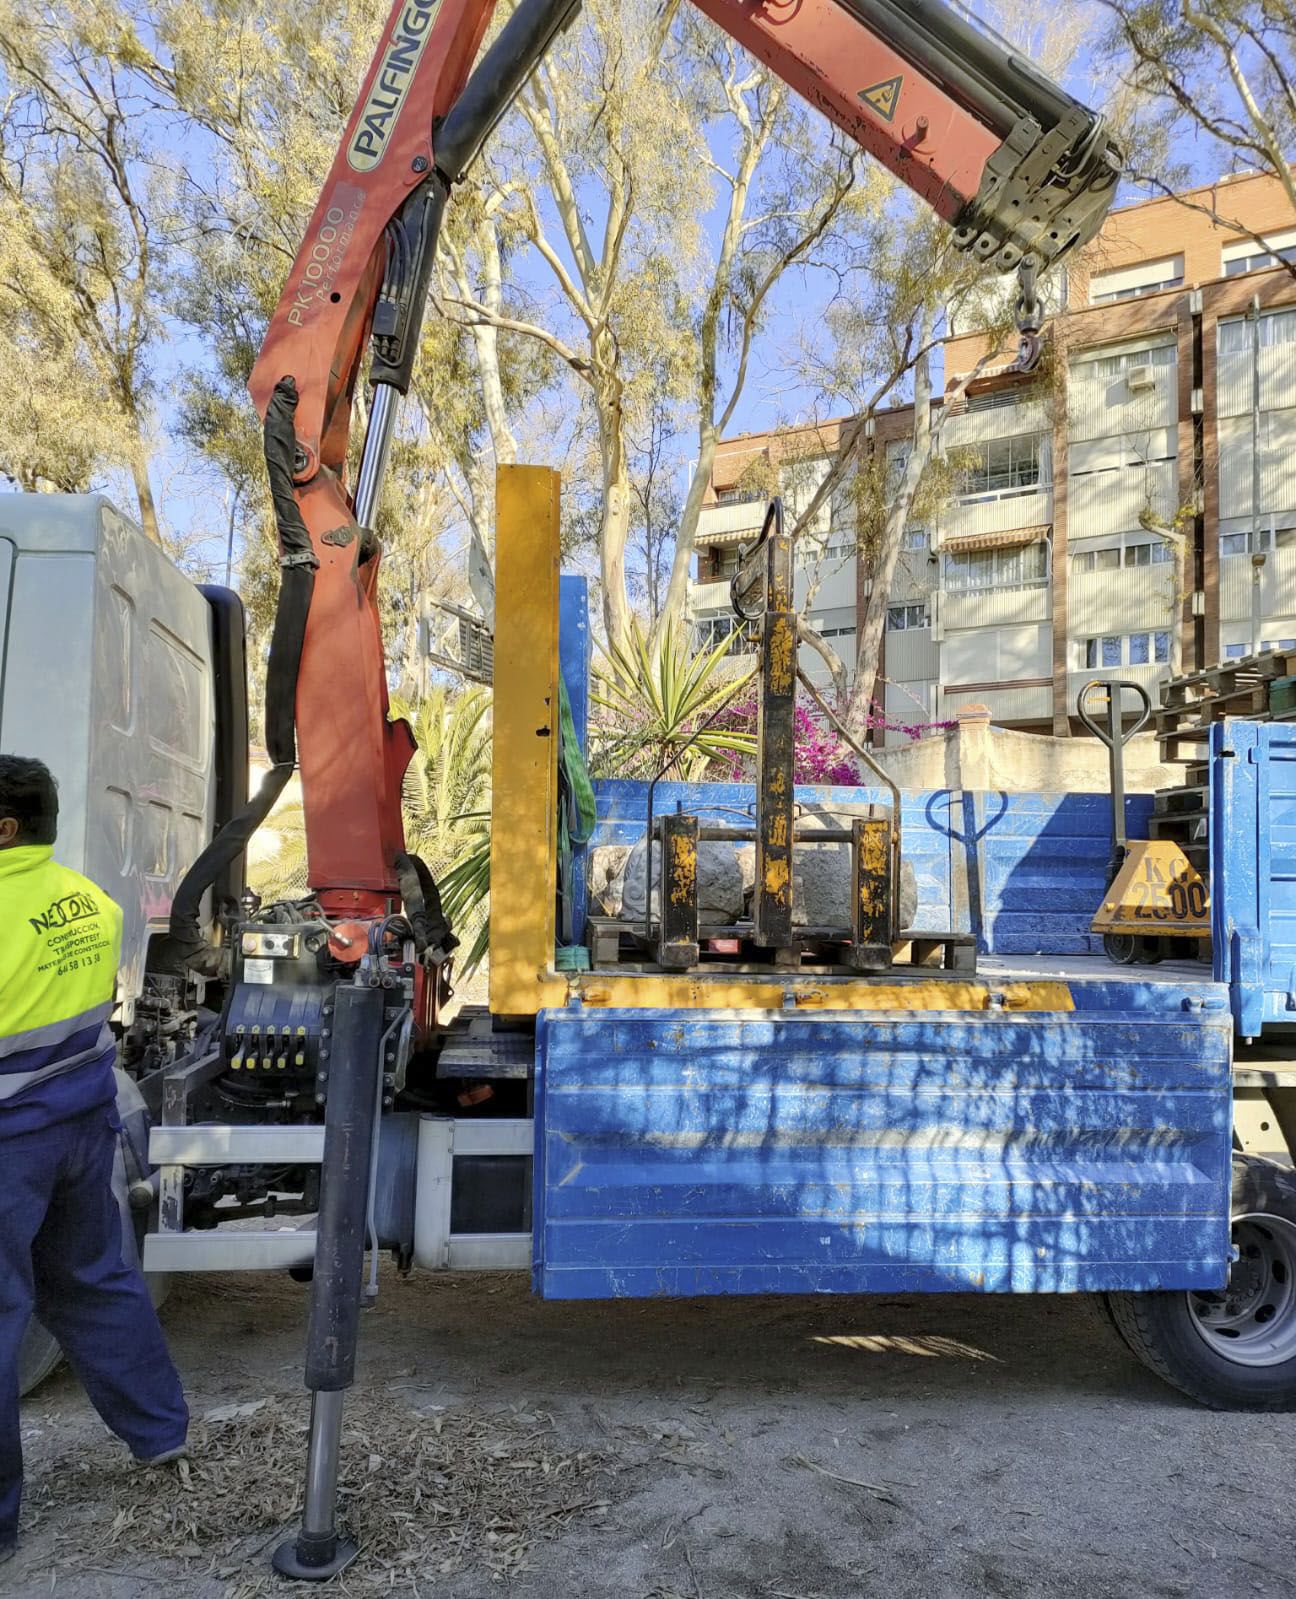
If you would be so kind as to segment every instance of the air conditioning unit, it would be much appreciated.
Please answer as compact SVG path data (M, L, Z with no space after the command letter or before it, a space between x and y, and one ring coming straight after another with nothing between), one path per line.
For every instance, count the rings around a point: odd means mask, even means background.
M1127 386L1131 392L1143 392L1155 388L1155 368L1150 364L1140 364L1127 368L1126 379Z

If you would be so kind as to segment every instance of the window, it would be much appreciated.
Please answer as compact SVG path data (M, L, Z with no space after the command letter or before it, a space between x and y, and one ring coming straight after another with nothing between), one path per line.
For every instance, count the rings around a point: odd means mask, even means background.
M961 472L959 492L964 504L978 499L1034 489L1051 481L1049 466L1049 442L1045 434L1028 434L988 441L965 447L971 463Z
M1124 551L1124 565L1128 567L1145 566L1168 563L1173 560L1173 554L1169 546L1162 540L1156 540L1126 544Z
M1121 550L1116 548L1079 552L1071 557L1071 570L1073 574L1080 574L1119 569L1121 564Z
M694 625L695 644L698 650L714 650L732 633L737 630L729 649L728 654L752 654L757 647L759 623L739 623L730 615L699 618Z
M1296 343L1296 310L1289 309L1262 313L1259 319L1259 343L1263 349ZM1218 322L1218 348L1221 355L1250 353L1255 335L1253 318L1238 318Z
M994 410L1032 402L1040 397L1038 388L1034 385L1028 386L1015 385L1003 387L968 396L966 400L966 412L973 413Z
M839 626L837 627L824 627L817 630L821 638L853 637L857 631L854 626ZM888 626L890 626L890 620L888 616Z
M887 617L887 631L909 630L930 627L928 608L925 602L888 606ZM855 632L853 628L847 631Z
M1296 639L1264 640L1261 645L1261 653L1270 653L1276 650L1283 652L1296 651ZM1249 643L1235 643L1224 646L1224 654L1226 658L1233 659L1241 658L1252 654Z
M921 527L912 527L905 530L902 540L902 550L909 552L924 552L928 550L929 542L927 530Z
M1121 636L1111 635L1084 640L1084 664L1087 669L1119 667L1123 665L1144 665L1168 662L1170 657L1170 635L1168 631L1150 631Z
M886 491L889 496L898 491L912 451L912 440L901 439L889 441L886 446Z
M1090 281L1090 305L1099 305L1125 300L1181 286L1184 280L1183 255L1172 257L1093 275Z
M1229 277L1277 266L1284 262L1296 262L1296 229L1282 233L1265 236L1259 241L1253 239L1241 240L1222 249L1222 263L1224 274Z
M1219 543L1220 554L1224 556L1267 552L1272 548L1296 548L1296 525L1272 529L1256 529L1254 552L1250 530L1220 535Z
M1131 366L1171 367L1177 365L1177 347L1173 342L1158 345L1133 347L1088 358L1082 357L1073 362L1073 373L1078 378L1105 381L1110 381L1119 377Z
M989 589L1017 589L1044 584L1048 578L1048 543L1042 540L1031 544L971 553L951 553L945 557L944 587L950 592L970 592Z
M769 497L763 490L754 488L744 489L740 487L735 486L716 490L716 502L720 505L731 505L762 502Z

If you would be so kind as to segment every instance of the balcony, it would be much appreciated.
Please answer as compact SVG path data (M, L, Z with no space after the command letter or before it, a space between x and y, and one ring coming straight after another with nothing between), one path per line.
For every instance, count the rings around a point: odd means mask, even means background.
M939 625L942 636L955 632L986 627L1044 622L1051 620L1051 582L1046 579L1022 587L1007 589L982 589L954 592L942 591L938 604Z
M1047 525L1052 519L1052 493L1050 488L1036 487L1002 491L992 496L977 496L955 501L943 514L941 520L942 539L978 534L1002 532Z
M1217 366L1216 407L1219 418L1249 415L1253 405L1253 382L1250 350L1219 355ZM1291 405L1296 386L1296 342L1271 346L1262 346L1260 352L1260 406L1262 410L1278 409Z
M944 425L943 440L946 449L1024 434L1051 432L1052 422L1047 405L1041 399L1030 402L951 414Z
M727 613L731 612L730 578L704 582L690 581L688 589L687 608L689 616L694 617L706 614Z
M1160 698L1160 685L1170 677L1170 667L1166 662L1146 665L1124 665L1116 667L1098 667L1080 671L1072 670L1067 673L1067 709L1069 715L1074 716L1078 695L1085 685L1095 679L1108 679L1141 684L1148 694L1153 708L1158 706ZM1125 710L1129 715L1142 707L1133 694L1125 696Z
M1050 683L1038 683L982 689L976 686L941 686L936 713L940 719L951 719L962 706L974 704L984 705L990 710L992 722L999 724L1044 721L1050 720L1053 713L1052 688Z
M1162 521L1171 521L1178 507L1178 465L1176 461L1162 461L1071 477L1068 486L1067 515L1068 539L1073 540L1138 530L1145 508Z
M699 513L696 542L701 547L715 538L728 542L744 532L754 538L760 531L768 505L762 500L735 504L704 506Z
M1178 421L1178 368L1176 364L1151 367L1152 384L1151 388L1130 389L1125 371L1104 378L1091 370L1097 363L1076 363L1071 369L1068 381L1067 404L1069 440L1080 441L1170 427Z
M1105 633L1122 634L1145 630L1162 630L1169 626L1173 603L1175 566L1173 561L1147 566L1069 575L1067 591L1068 626L1072 635L1079 637L1097 636Z
M1296 509L1296 407L1290 406L1283 410L1266 412L1260 419L1259 485L1261 517L1274 513L1287 523ZM1218 425L1220 518L1226 519L1250 516L1253 484L1252 420L1250 416L1222 419Z
M885 677L896 683L911 684L925 680L935 680L939 671L939 651L930 628L888 630L885 637Z
M1260 573L1260 604L1262 617L1288 617L1296 615L1296 548L1283 548L1269 552ZM1249 554L1227 555L1220 559L1220 617L1225 622L1249 622L1252 612L1253 570Z

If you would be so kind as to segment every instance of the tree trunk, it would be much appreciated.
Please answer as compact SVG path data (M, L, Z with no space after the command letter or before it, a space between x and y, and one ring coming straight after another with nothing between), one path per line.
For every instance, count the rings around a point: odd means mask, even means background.
M611 355L595 387L602 469L602 508L599 540L605 631L610 646L624 647L628 639L630 612L626 574L626 555L631 522L631 492L625 434L622 384L615 367L616 353L603 348L608 341L600 339L595 348L600 355Z
M137 498L138 519L141 529L150 540L161 547L162 541L155 502L149 474L149 455L142 438L137 433L131 453L131 471Z
M654 640L660 639L683 614L686 598L700 512L706 487L710 480L716 454L717 436L715 428L704 422L699 430L699 454L689 485L677 532L671 570L664 601L654 626Z
M871 588L858 641L855 677L845 720L851 735L863 741L876 687L878 667L890 593L899 554L918 485L930 457L933 443L931 408L931 378L929 349L934 325L934 312L924 307L919 332L919 354L914 365L914 420L913 443L898 492L888 509L879 548L874 561Z

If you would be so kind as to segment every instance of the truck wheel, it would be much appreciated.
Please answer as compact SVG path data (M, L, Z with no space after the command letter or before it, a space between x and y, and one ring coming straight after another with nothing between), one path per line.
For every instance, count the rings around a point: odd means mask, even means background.
M36 1319L32 1316L20 1345L18 1360L18 1385L20 1398L32 1391L52 1373L62 1361L62 1352L57 1342Z
M1271 1413L1296 1410L1296 1173L1261 1158L1235 1155L1233 1163L1232 1240L1239 1252L1224 1289L1183 1292L1114 1293L1107 1296L1114 1322L1133 1352L1156 1374L1208 1408Z

